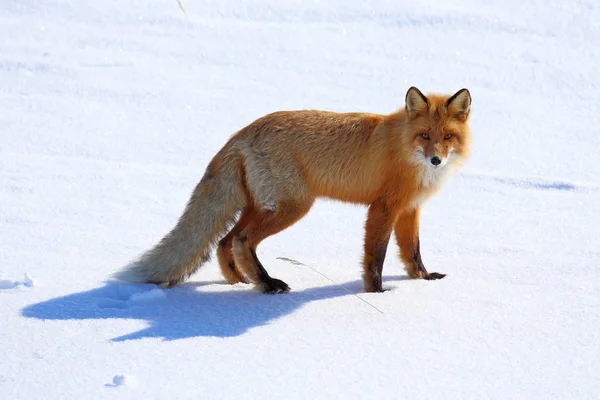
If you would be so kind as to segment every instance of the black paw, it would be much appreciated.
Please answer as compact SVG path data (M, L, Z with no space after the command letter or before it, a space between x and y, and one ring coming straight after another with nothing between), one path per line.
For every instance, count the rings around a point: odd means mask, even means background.
M436 272L432 272L434 273L429 273L423 277L423 279L428 280L438 280L443 278L447 275L445 274L438 273Z
M365 290L366 293L382 293L390 291L390 289L376 288L378 289Z
M270 294L275 294L286 293L290 291L290 287L283 281L275 278L271 278L263 282L262 281L260 288L263 293Z
M381 285L377 286L371 286L365 287L365 292L370 293L382 293L388 291L387 289L383 289Z
M366 275L365 277L364 275L364 288L365 292L378 293L384 292L384 289L382 287L382 280L381 276L370 276Z

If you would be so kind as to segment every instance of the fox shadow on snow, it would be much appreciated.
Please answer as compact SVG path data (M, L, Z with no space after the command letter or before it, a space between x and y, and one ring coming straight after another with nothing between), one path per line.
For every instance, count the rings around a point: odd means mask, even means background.
M174 340L201 336L216 337L232 337L244 334L249 329L267 324L298 309L309 302L353 295L362 291L362 281L355 281L342 284L311 288L280 295L266 295L254 290L231 290L202 292L198 287L220 282L191 282L172 289L159 290L156 286L147 284L133 285L110 283L95 289L52 299L25 307L21 312L24 317L48 320L123 319L146 320L149 326L139 331L110 339L117 342L145 338L162 338L166 340ZM404 280L406 276L391 276L384 280Z

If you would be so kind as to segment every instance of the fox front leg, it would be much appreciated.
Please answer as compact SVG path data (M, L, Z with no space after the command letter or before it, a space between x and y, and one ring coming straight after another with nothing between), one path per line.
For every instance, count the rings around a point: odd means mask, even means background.
M397 220L395 226L395 233L398 245L400 249L400 255L406 270L410 278L418 279L435 280L444 278L447 275L435 272L428 273L422 261L420 250L419 227L419 222L420 210L418 209L403 213Z
M388 244L394 224L394 217L389 207L384 202L377 202L370 205L365 230L365 241L363 269L364 288L366 292L383 292L382 283L382 271Z

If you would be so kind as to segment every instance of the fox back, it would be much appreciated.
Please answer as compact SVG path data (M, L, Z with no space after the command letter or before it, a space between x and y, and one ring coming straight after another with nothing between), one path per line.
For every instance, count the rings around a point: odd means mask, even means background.
M276 202L275 198L291 198L304 195L301 190L306 190L309 197L326 197L355 203L370 204L376 199L385 196L396 201L408 203L416 197L421 201L431 195L468 155L470 136L467 123L470 101L467 90L460 91L453 96L430 95L426 97L414 88L407 93L406 108L389 115L358 113L338 113L314 110L276 112L260 118L237 133L229 142L245 156L247 173L257 172L254 182L268 191L275 191L271 195L263 194L259 198L272 197L271 203Z

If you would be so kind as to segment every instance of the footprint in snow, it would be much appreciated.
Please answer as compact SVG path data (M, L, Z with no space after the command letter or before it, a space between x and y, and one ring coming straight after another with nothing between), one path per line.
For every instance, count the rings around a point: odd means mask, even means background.
M23 279L21 280L0 280L0 290L10 289L21 286L27 287L32 288L30 287L34 287L35 283L31 277L26 273L25 272Z
M115 375L112 380L112 384L107 384L104 386L109 387L119 387L123 386L134 387L138 384L137 383L136 379L132 376L128 375Z

